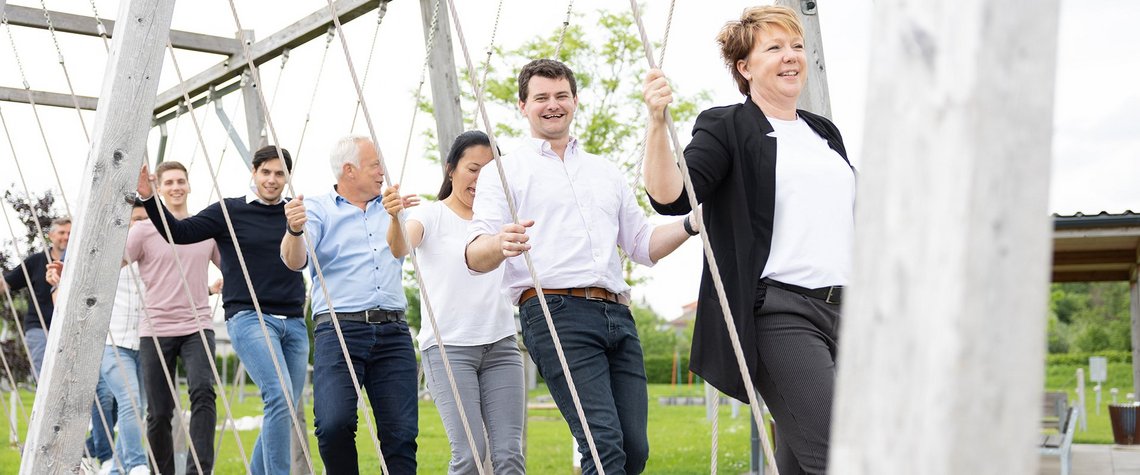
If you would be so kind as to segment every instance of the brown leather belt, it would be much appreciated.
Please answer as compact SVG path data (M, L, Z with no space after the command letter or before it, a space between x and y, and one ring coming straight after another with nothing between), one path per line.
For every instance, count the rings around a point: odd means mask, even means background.
M603 288L597 287L589 287L585 288L555 289L543 289L544 295L559 295L579 297L589 300L600 300L625 305L620 296ZM533 287L524 291L521 295L519 301L520 306L530 299L537 296L537 292Z

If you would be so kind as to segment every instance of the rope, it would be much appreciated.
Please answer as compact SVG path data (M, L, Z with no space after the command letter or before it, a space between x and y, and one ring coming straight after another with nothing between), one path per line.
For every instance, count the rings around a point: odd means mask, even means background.
M283 51L281 55L280 68L278 75L275 81L274 89L271 100L269 105L269 109L266 113L267 115L271 115L276 103L281 81L284 75L286 65L290 55L290 49L286 48ZM252 149L253 144L250 144Z
M41 137L58 186L61 192L61 196L67 214L71 214L70 208L65 195L62 192L64 188L60 179L42 121L38 113L35 100L29 83L26 77L18 51L13 37L11 33L11 28L6 15L0 15L0 23L3 23L7 33L12 52L15 58L23 85Z
M568 386L577 415L599 474L604 475L604 468L599 455L579 397L549 309L529 252L524 250L523 256L539 300L551 338ZM476 94L477 106L491 143L491 149L511 216L512 222L519 223L517 209L501 161L493 128L489 120L481 92L471 76L473 90ZM448 4L453 18L465 61L468 70L474 70L457 11L454 2L449 0Z
M335 29L330 27L326 35L326 42L324 47L314 83L312 92L297 146L294 161L294 170L298 167L300 162L302 149L310 121L320 83L322 77L330 46L334 38L335 33Z
M426 287L423 281L418 259L406 230L406 222L402 212L396 216L402 238L409 251L409 255L417 281L420 287L423 307L427 309L429 320L436 335L436 340L457 408L469 444L475 460L481 460L475 447L475 443L447 355L445 347L441 338ZM332 0L327 0L333 21L338 31L348 67L355 87L365 121L368 127L373 145L378 143L374 125L366 103L365 102L361 83L357 77L346 39L343 33L337 12ZM391 187L393 183L390 175L385 174L386 185ZM382 169L387 169L382 154L378 154ZM480 475L484 473L483 467L481 463L475 465Z
M433 11L430 23L428 37L426 42L425 57L421 67L420 76L413 105L413 112L411 117L408 135L405 146L398 183L403 183L409 155L411 141L414 134L415 126L415 121L418 114L422 93L423 86L426 81L428 65L430 61L431 52L435 39L435 32L438 24L439 2L441 0L436 0L433 4Z
M639 178L642 174L643 165L648 137L648 127L643 132L642 137L635 153L637 160L634 166L634 170L633 179L630 186L636 190L639 186ZM676 0L670 0L664 35L659 53L658 67L663 67L666 49L670 35Z
M388 6L391 0L382 0L378 8L378 12L376 24L373 31L371 45L366 63L362 82L362 86L366 85L373 62L373 58L376 47L380 26L386 14ZM349 128L350 131L354 129L358 115L363 102L359 98L354 109L352 122ZM435 17L433 14L432 31L434 33L435 23ZM436 1L436 11L438 11L438 0ZM430 49L430 40L429 42L429 51ZM429 32L429 39L431 35Z
M327 302L329 303L329 312L346 364L349 369L348 373L359 401L363 402L364 398L360 389L361 385L353 369L352 360L346 345L340 323L328 291L327 284L313 245L304 235L302 240L306 247L307 254L311 256L311 263ZM388 474L387 466L380 448L379 441L371 414L368 406L363 404L361 408L365 415L365 421L383 473ZM260 86L260 78L250 52L248 43L242 38L243 49L248 66L252 72L251 76L257 85L258 97L264 108L265 102L263 90ZM272 137L278 156L283 156L279 145L280 143L271 117L265 116L266 124ZM244 37L243 31L234 0L228 0L229 6L240 36ZM287 171L286 176L286 182L289 192L296 196L292 183L292 174ZM336 15L335 9L330 2L334 23L340 32L339 21ZM350 70L355 74L351 67L351 59L349 59ZM368 117L366 108L364 116ZM342 44L346 45L342 37ZM357 88L359 93L359 82Z
M213 180L217 180L218 173L220 173L222 161L224 160L230 142L228 139L223 141L223 146L216 164L217 170L212 175ZM234 102L234 104L231 110L230 117L233 117L236 113L241 103L240 95ZM212 186L210 189L210 195L206 202L211 202L214 200L215 190ZM221 200L221 195L217 197Z
M570 0L567 7L566 16L563 22L556 49L551 57L554 59L558 59L562 50L563 44L570 22L574 0Z
M718 451L719 415L720 393L714 389L712 402L711 441L711 451L710 474L716 475L718 467Z
M105 26L99 15L95 0L90 0L90 4L92 8L93 16L96 22L97 31L108 53L110 51L107 31Z
M752 381L749 375L739 336L736 329L719 270L709 239L707 232L701 232L700 236L704 249L706 259L718 298L723 311L723 316L730 340L749 399L751 411L758 427L764 428L760 406ZM687 165L678 140L676 129L671 116L666 108L665 117L669 135L672 140L673 150L681 172L685 189L692 209L698 209L698 205ZM656 68L652 52L652 46L649 42L636 0L630 0L631 7L643 45L646 58L651 68ZM770 442L765 431L760 430L760 438L767 460L775 460ZM773 474L778 475L778 469L773 465Z
M231 218L224 200L220 200L220 206L229 234L232 239L245 282L250 293L270 358L273 363L279 382L284 383L286 380L275 350L272 344L261 307L256 295L237 235L233 227ZM291 395L286 389L285 384L280 384L281 390L285 398L296 435L304 441L306 434L296 416L295 405ZM184 79L173 47L168 38L167 45L179 83L185 85ZM202 146L205 154L204 140L200 126L195 116L191 114L192 124L196 133L198 141ZM311 457L305 444L300 444L307 463L309 471L313 472ZM169 226L163 212L162 216L167 235L172 236ZM222 388L223 401L229 401L224 395L224 382L218 377L218 386ZM213 166L207 156L206 160L211 176L215 175ZM237 434L236 421L233 420L235 437L240 447L241 441ZM182 93L184 100L189 101L188 91L183 87ZM220 198L221 191L215 178L213 184ZM258 77L256 70L251 70L251 77ZM259 84L259 97L264 98ZM270 110L265 109L266 118ZM218 371L214 366L215 377ZM243 38L241 42L246 43Z
M73 85L65 62L61 47L59 45L55 29L51 19L50 13L46 6L45 0L40 0L42 12L58 57L58 62L63 70L63 74L67 84L70 95L72 99L74 108L77 113L85 137L90 144L91 140L83 117L82 111L79 106L77 97L74 91Z

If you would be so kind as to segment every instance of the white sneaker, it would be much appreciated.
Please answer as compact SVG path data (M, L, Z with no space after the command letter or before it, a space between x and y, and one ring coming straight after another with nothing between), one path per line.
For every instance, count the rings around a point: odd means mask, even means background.
M128 473L128 475L151 475L149 469L147 465L142 465L132 468Z

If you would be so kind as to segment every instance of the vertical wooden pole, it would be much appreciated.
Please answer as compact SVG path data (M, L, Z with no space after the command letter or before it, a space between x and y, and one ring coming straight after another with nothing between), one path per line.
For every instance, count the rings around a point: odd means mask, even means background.
M807 83L797 102L797 107L826 117L831 119L831 110L823 46L818 12L820 0L777 0L775 4L789 7L797 12L804 30L805 48L809 69L807 76Z
M1047 211L1059 0L933 0L919 4L903 0L880 0L875 3L864 159L859 185L853 280L844 311L829 470L839 474L991 474L1036 473L1039 457L1034 446L1039 434L1052 223Z
M442 0L420 0L425 42L431 30L431 21L436 5L436 1L440 2L432 47L430 52L429 69L434 113L437 129L437 137L441 158L446 157L454 140L464 130L460 101L460 93L454 58L454 52L446 5Z
M249 152L251 159L254 152L267 144L267 137L263 134L265 117L256 87L257 82L252 79L253 71L246 69L242 75L242 91L249 148ZM254 30L244 30L245 40L251 47L255 41ZM231 60L235 60L237 55L231 56ZM240 33L236 36L241 37Z
M1138 271L1140 267L1134 265L1131 273L1130 286L1131 342L1132 340L1132 368L1134 383L1134 387L1133 394L1140 396L1140 283L1138 283ZM1137 259L1140 263L1140 248L1137 251Z
M92 145L87 158L67 261L52 327L49 333L43 371L36 396L19 472L27 475L50 473L77 472L101 360L90 355L101 355L110 317L127 231L131 205L127 200L133 197L139 169L143 163L146 141L175 0L124 0L120 6L97 111Z

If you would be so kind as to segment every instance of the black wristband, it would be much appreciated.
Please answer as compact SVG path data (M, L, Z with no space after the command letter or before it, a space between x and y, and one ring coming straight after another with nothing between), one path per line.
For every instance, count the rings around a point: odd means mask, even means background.
M293 231L290 227L286 227L288 233L291 235L296 236L300 236L304 234L304 228L303 228L299 231Z
M690 216L686 216L682 222L683 227L686 233L690 236L697 236L699 233L699 231L694 230L690 222Z

